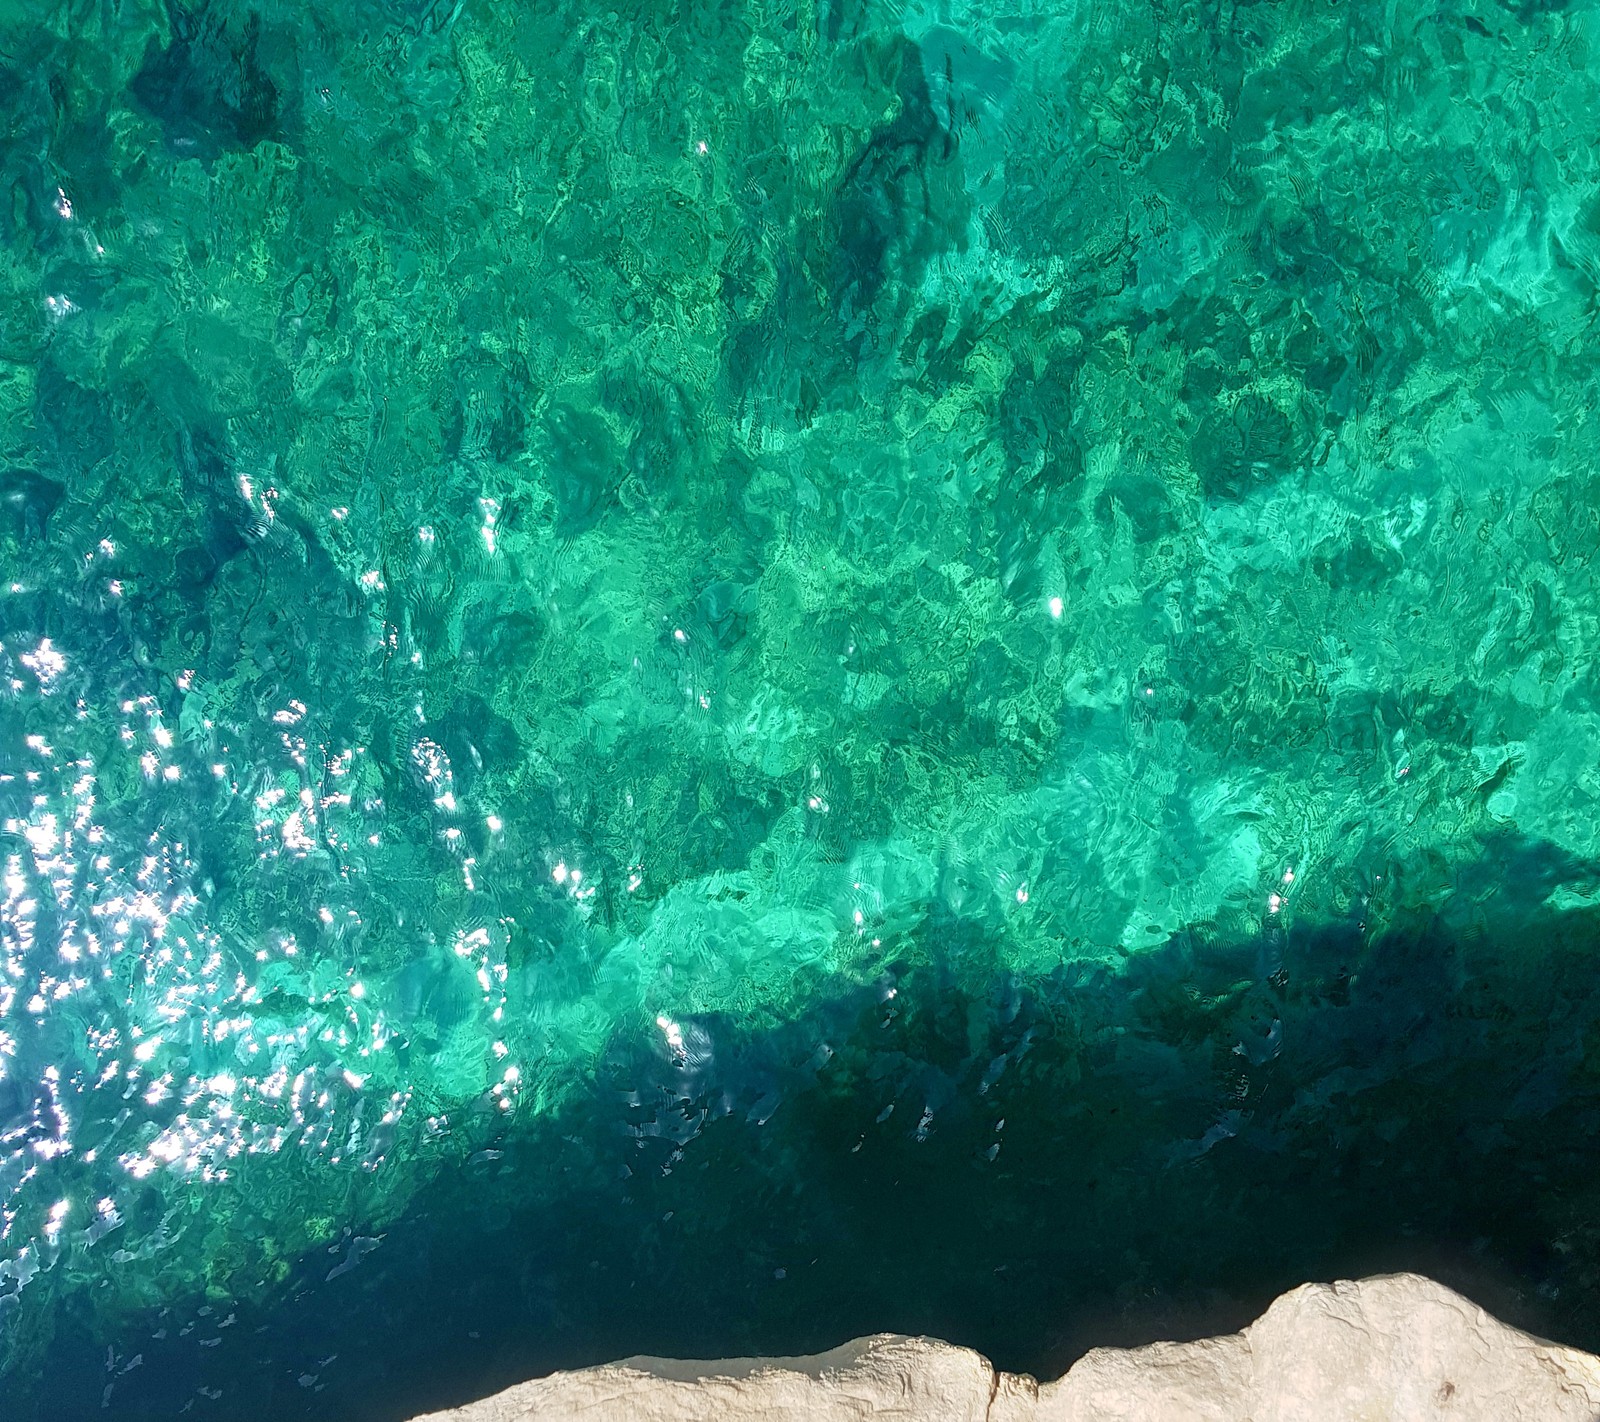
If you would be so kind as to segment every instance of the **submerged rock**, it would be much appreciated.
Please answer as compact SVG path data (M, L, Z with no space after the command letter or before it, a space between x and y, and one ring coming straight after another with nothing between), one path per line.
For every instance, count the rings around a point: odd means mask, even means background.
M877 1334L812 1357L693 1362L640 1358L531 1381L479 1402L416 1420L420 1422L547 1422L580 1417L589 1422L740 1422L860 1422L877 1417L902 1422L1418 1422L1434 1418L1473 1422L1591 1422L1600 1412L1600 1357L1535 1338L1495 1319L1465 1298L1421 1275L1399 1274L1331 1284L1307 1284L1278 1298L1256 1322L1235 1336L1091 1352L1055 1383L995 1371L981 1354L932 1339Z

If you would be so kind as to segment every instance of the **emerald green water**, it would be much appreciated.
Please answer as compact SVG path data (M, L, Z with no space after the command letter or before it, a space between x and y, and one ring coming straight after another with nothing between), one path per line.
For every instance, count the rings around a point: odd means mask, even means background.
M0 30L0 1416L398 1419L547 1369L638 1352L795 1353L875 1330L931 1331L1047 1374L1090 1344L1237 1327L1273 1292L1309 1278L1418 1266L1553 1336L1599 1345L1600 615L1595 427L1600 267L1600 35L1592 4L825 4L225 3L10 0Z

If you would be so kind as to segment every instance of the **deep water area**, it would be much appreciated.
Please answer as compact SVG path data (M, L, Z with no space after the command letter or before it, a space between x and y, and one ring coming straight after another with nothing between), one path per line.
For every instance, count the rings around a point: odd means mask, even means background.
M1046 1376L1094 1344L1226 1332L1301 1281L1415 1267L1546 1336L1600 1348L1600 79L1600 11L1593 3L721 0L0 1L0 1419L402 1419L552 1369L638 1354L798 1354L876 1331L929 1332Z

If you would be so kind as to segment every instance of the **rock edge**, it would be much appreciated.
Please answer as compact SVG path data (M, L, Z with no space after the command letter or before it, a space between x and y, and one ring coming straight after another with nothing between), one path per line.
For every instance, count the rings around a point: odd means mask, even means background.
M1600 1357L1550 1343L1503 1324L1460 1295L1421 1275L1397 1274L1330 1284L1306 1284L1279 1297L1257 1321L1238 1334L1192 1342L1090 1351L1055 1383L996 1371L981 1354L936 1340L885 1334L859 1339L814 1357L689 1362L640 1357L522 1383L488 1399L418 1418L419 1422L878 1422L1350 1422L1600 1422Z

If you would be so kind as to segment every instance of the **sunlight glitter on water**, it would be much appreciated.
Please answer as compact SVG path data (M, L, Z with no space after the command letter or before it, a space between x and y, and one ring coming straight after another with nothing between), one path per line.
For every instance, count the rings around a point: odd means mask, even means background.
M52 1182L90 1185L96 1160L109 1154L132 1182L165 1172L202 1183L224 1184L239 1158L295 1149L333 1165L352 1155L371 1171L385 1160L412 1093L403 1083L384 1093L370 1129L364 1129L366 1075L324 1058L326 1047L362 1058L385 1051L391 1036L382 1009L361 1016L364 983L350 986L351 1010L329 1017L328 980L312 965L299 969L293 934L270 934L259 948L210 920L211 883L199 870L187 842L203 822L183 811L139 829L128 813L102 818L96 757L57 750L81 737L85 702L47 736L27 732L1 781L24 781L30 809L0 825L17 847L5 855L0 919L5 955L0 985L0 1085L34 1106L0 1136L0 1208L10 1257L0 1265L0 1295L19 1291L67 1247L90 1247L120 1220L116 1195L98 1197L93 1225L72 1229L73 1198L51 1196ZM352 810L352 796L329 786L324 794L305 779L308 742L290 731L308 714L305 701L291 698L269 717L286 770L273 770L269 759L241 778L253 783L261 860L339 851ZM127 757L145 781L175 785L192 750L167 728L151 696L123 698L117 738L106 755ZM49 639L42 638L14 655L44 706L73 675L67 656ZM492 983L483 929L460 935L463 951L478 957L486 995ZM332 781L349 774L362 746L321 753ZM212 743L210 720L184 729L197 757ZM325 904L318 918L328 932L345 932ZM359 928L360 913L342 905L340 924ZM228 776L225 764L201 765L219 780ZM26 695L28 680L13 676L12 692Z

